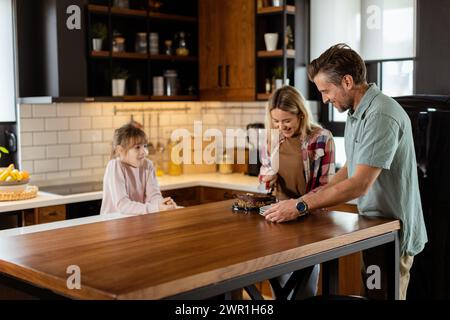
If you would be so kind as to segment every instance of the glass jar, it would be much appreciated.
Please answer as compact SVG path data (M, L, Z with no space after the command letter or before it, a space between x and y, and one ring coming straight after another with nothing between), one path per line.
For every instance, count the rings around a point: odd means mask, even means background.
M113 40L113 42L112 46L113 52L124 52L125 50L125 38L121 36L115 36Z
M136 34L135 51L138 53L147 53L147 33L143 32L141 32Z
M226 153L223 157L222 161L219 165L219 172L222 174L229 174L233 173L234 167L233 160L235 159L231 159L231 157L227 154Z
M158 55L159 53L159 34L154 32L151 32L149 35L149 44L150 54L153 55Z
M178 75L176 70L167 70L164 72L165 88L165 94L168 96L176 96L178 93Z
M180 32L178 35L178 45L176 51L176 55L179 56L185 56L189 55L189 51L187 48L186 40L186 36L185 32Z

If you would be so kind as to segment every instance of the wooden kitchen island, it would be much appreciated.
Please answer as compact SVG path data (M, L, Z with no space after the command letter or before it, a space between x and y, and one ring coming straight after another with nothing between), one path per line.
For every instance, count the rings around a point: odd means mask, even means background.
M363 217L355 214L340 212L330 212L309 216L293 222L282 224L267 223L259 214L232 213L230 200L166 212L15 236L0 238L0 284L38 296L50 294L76 299L203 299L235 290L292 271L297 270L319 263L323 263L322 294L332 294L338 291L338 258L346 255L377 246L384 246L389 259L388 282L389 299L398 298L398 264L399 252L397 233L401 224L396 220ZM81 289L68 289L67 280L71 275L67 273L69 266L78 266L81 272Z

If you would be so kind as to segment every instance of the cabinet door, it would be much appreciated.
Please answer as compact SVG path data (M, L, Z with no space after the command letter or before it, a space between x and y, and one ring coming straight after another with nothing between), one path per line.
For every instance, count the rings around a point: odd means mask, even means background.
M224 0L199 0L199 43L200 85L200 94L202 100L221 99L223 94L222 89L224 82L223 47L223 27L224 13L222 8Z
M255 100L255 4L253 0L199 0L200 70L200 94L202 100L236 101Z
M255 1L251 0L234 0L232 1L225 1L224 8L225 17L224 40L224 55L226 96L227 100L255 100Z

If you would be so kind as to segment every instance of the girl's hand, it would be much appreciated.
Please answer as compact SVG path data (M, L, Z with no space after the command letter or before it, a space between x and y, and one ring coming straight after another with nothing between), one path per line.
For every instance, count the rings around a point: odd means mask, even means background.
M162 199L159 205L159 210L161 211L165 211L169 210L176 209L177 206L175 202L172 198L169 197L167 198Z

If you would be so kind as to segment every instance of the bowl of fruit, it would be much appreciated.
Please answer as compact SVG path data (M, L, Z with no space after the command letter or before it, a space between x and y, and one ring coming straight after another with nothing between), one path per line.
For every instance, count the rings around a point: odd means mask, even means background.
M26 171L20 171L14 167L14 164L12 164L6 168L0 168L0 192L16 192L26 190L28 184L30 179L29 173Z

